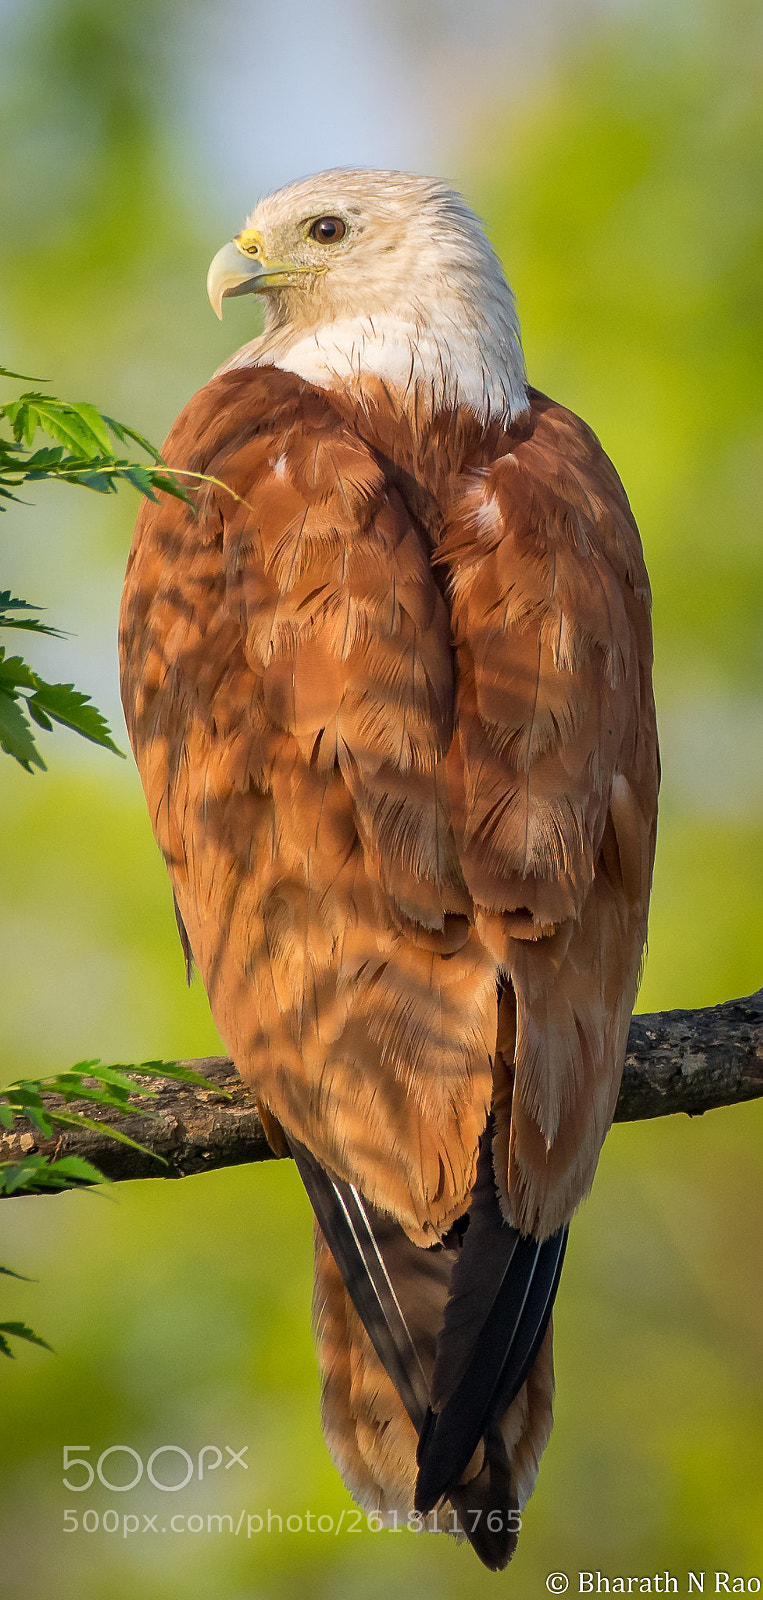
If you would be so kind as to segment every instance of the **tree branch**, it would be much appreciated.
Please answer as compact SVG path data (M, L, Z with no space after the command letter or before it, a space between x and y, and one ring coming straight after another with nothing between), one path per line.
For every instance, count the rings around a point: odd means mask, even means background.
M230 1058L211 1057L185 1063L219 1086L213 1091L165 1080L150 1103L154 1118L134 1114L119 1122L120 1130L149 1147L153 1154L144 1154L94 1131L66 1130L53 1140L42 1140L27 1123L18 1122L13 1134L0 1135L0 1162L35 1152L55 1157L76 1153L91 1161L111 1180L151 1177L180 1177L213 1169L272 1158L251 1090L240 1080ZM627 1122L683 1112L692 1115L763 1096L763 988L751 996L705 1009L639 1015L632 1019L622 1085L614 1120ZM95 1120L108 1121L113 1115L83 1102L81 1108ZM135 1075L138 1081L157 1089L157 1079ZM79 1109L76 1101L66 1109Z

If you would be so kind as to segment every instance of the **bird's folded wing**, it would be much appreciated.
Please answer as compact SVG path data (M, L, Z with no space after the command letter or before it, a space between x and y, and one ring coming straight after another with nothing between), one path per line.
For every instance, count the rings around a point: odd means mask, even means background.
M654 845L658 766L651 674L650 594L637 531L620 480L591 431L576 416L533 393L530 417L493 463L473 475L453 507L436 559L447 575L457 666L456 734L447 763L452 814L463 876L478 909L477 930L510 979L516 1002L515 1078L496 1136L497 1169L507 1214L525 1231L543 1236L558 1230L588 1188L614 1105L643 946Z
M202 471L220 481L201 489L196 519L182 507L150 506L141 516L126 583L122 631L123 687L128 725L182 918L219 1028L240 1070L278 1120L328 1168L394 1214L422 1244L434 1241L464 1206L490 1101L496 1010L495 962L476 934L450 821L446 758L453 735L454 680L448 611L430 563L429 538L379 457L325 395L288 373L265 368L218 377L192 404L165 447L169 463Z

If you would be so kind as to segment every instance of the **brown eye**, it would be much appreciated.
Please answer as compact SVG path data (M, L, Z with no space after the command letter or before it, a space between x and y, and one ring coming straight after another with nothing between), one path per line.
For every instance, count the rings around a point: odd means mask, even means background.
M309 237L319 242L328 244L338 242L343 239L347 231L345 222L338 216L325 216L316 220L310 228Z

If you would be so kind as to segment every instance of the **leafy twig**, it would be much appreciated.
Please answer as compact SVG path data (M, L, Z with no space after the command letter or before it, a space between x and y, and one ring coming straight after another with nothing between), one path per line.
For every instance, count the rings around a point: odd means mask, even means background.
M9 426L11 439L0 436L0 499L19 500L14 491L25 482L51 478L76 483L102 493L114 492L124 480L154 500L158 490L187 502L188 496L157 450L140 432L102 413L88 402L71 402L30 389L15 400L0 405L0 416ZM150 457L151 465L114 454L111 434L122 444L135 443ZM32 449L38 431L55 441L52 447ZM0 375L33 382L4 368L0 367Z
M174 1081L219 1092L218 1086L187 1066L174 1062L152 1061L133 1066L106 1066L96 1060L81 1062L67 1072L38 1079L20 1079L0 1089L0 1127L13 1134L17 1118L21 1118L43 1138L50 1138L56 1129L94 1130L166 1165L165 1159L109 1123L94 1119L78 1110L64 1110L72 1101L85 1102L123 1114L136 1111L129 1103L131 1096L139 1095L150 1101L157 1096L147 1084L136 1082L127 1073L139 1072L141 1076ZM40 1194L110 1183L99 1168L78 1154L69 1154L57 1159L29 1149L18 1158L0 1162L0 1197L24 1194ZM21 1321L0 1323L0 1355L14 1356L7 1336L52 1348ZM0 1274L17 1278L23 1275L0 1265ZM61 1100L61 1106L50 1105L51 1095ZM143 1107L142 1115L153 1116L150 1106Z
M73 403L34 389L0 406L0 512L21 498L16 492L24 483L52 478L109 494L125 481L153 500L160 491L190 504L189 497L154 446L136 430L100 412L88 402ZM0 646L0 750L13 757L28 772L46 768L35 737L35 726L49 732L56 722L120 756L105 719L90 700L70 683L48 683L19 655L8 656ZM61 638L61 631L42 622L35 613L41 609L3 589L0 593L0 628L31 632ZM150 458L148 464L115 454L112 438L124 445L135 444ZM0 367L0 376L33 383L37 381ZM33 448L38 432L47 435L54 444L41 448Z
M71 1112L63 1109L72 1102L87 1102L123 1115L134 1110L129 1103L131 1096L141 1096L149 1101L157 1097L147 1084L136 1082L128 1073L174 1081L217 1091L217 1086L187 1066L174 1062L153 1061L129 1066L106 1066L96 1059L78 1063L66 1072L37 1079L21 1079L0 1089L0 1125L8 1132L13 1132L17 1118L25 1119L42 1139L51 1139L56 1128L94 1130L147 1155L152 1151L111 1124L95 1120L79 1110ZM15 1161L0 1163L0 1194L30 1193L88 1183L107 1181L98 1169L81 1160L81 1170L69 1169L65 1162L30 1154ZM142 1115L152 1116L151 1106L142 1109ZM60 1099L61 1106L51 1105L51 1096Z

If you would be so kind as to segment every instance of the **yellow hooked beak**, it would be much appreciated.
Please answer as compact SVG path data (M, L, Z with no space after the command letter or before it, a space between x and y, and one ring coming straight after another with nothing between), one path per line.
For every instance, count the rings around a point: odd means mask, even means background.
M260 292L298 275L322 270L298 265L291 261L266 259L262 237L255 229L245 229L218 252L211 263L207 278L207 291L210 302L218 318L222 319L222 302L225 297Z

